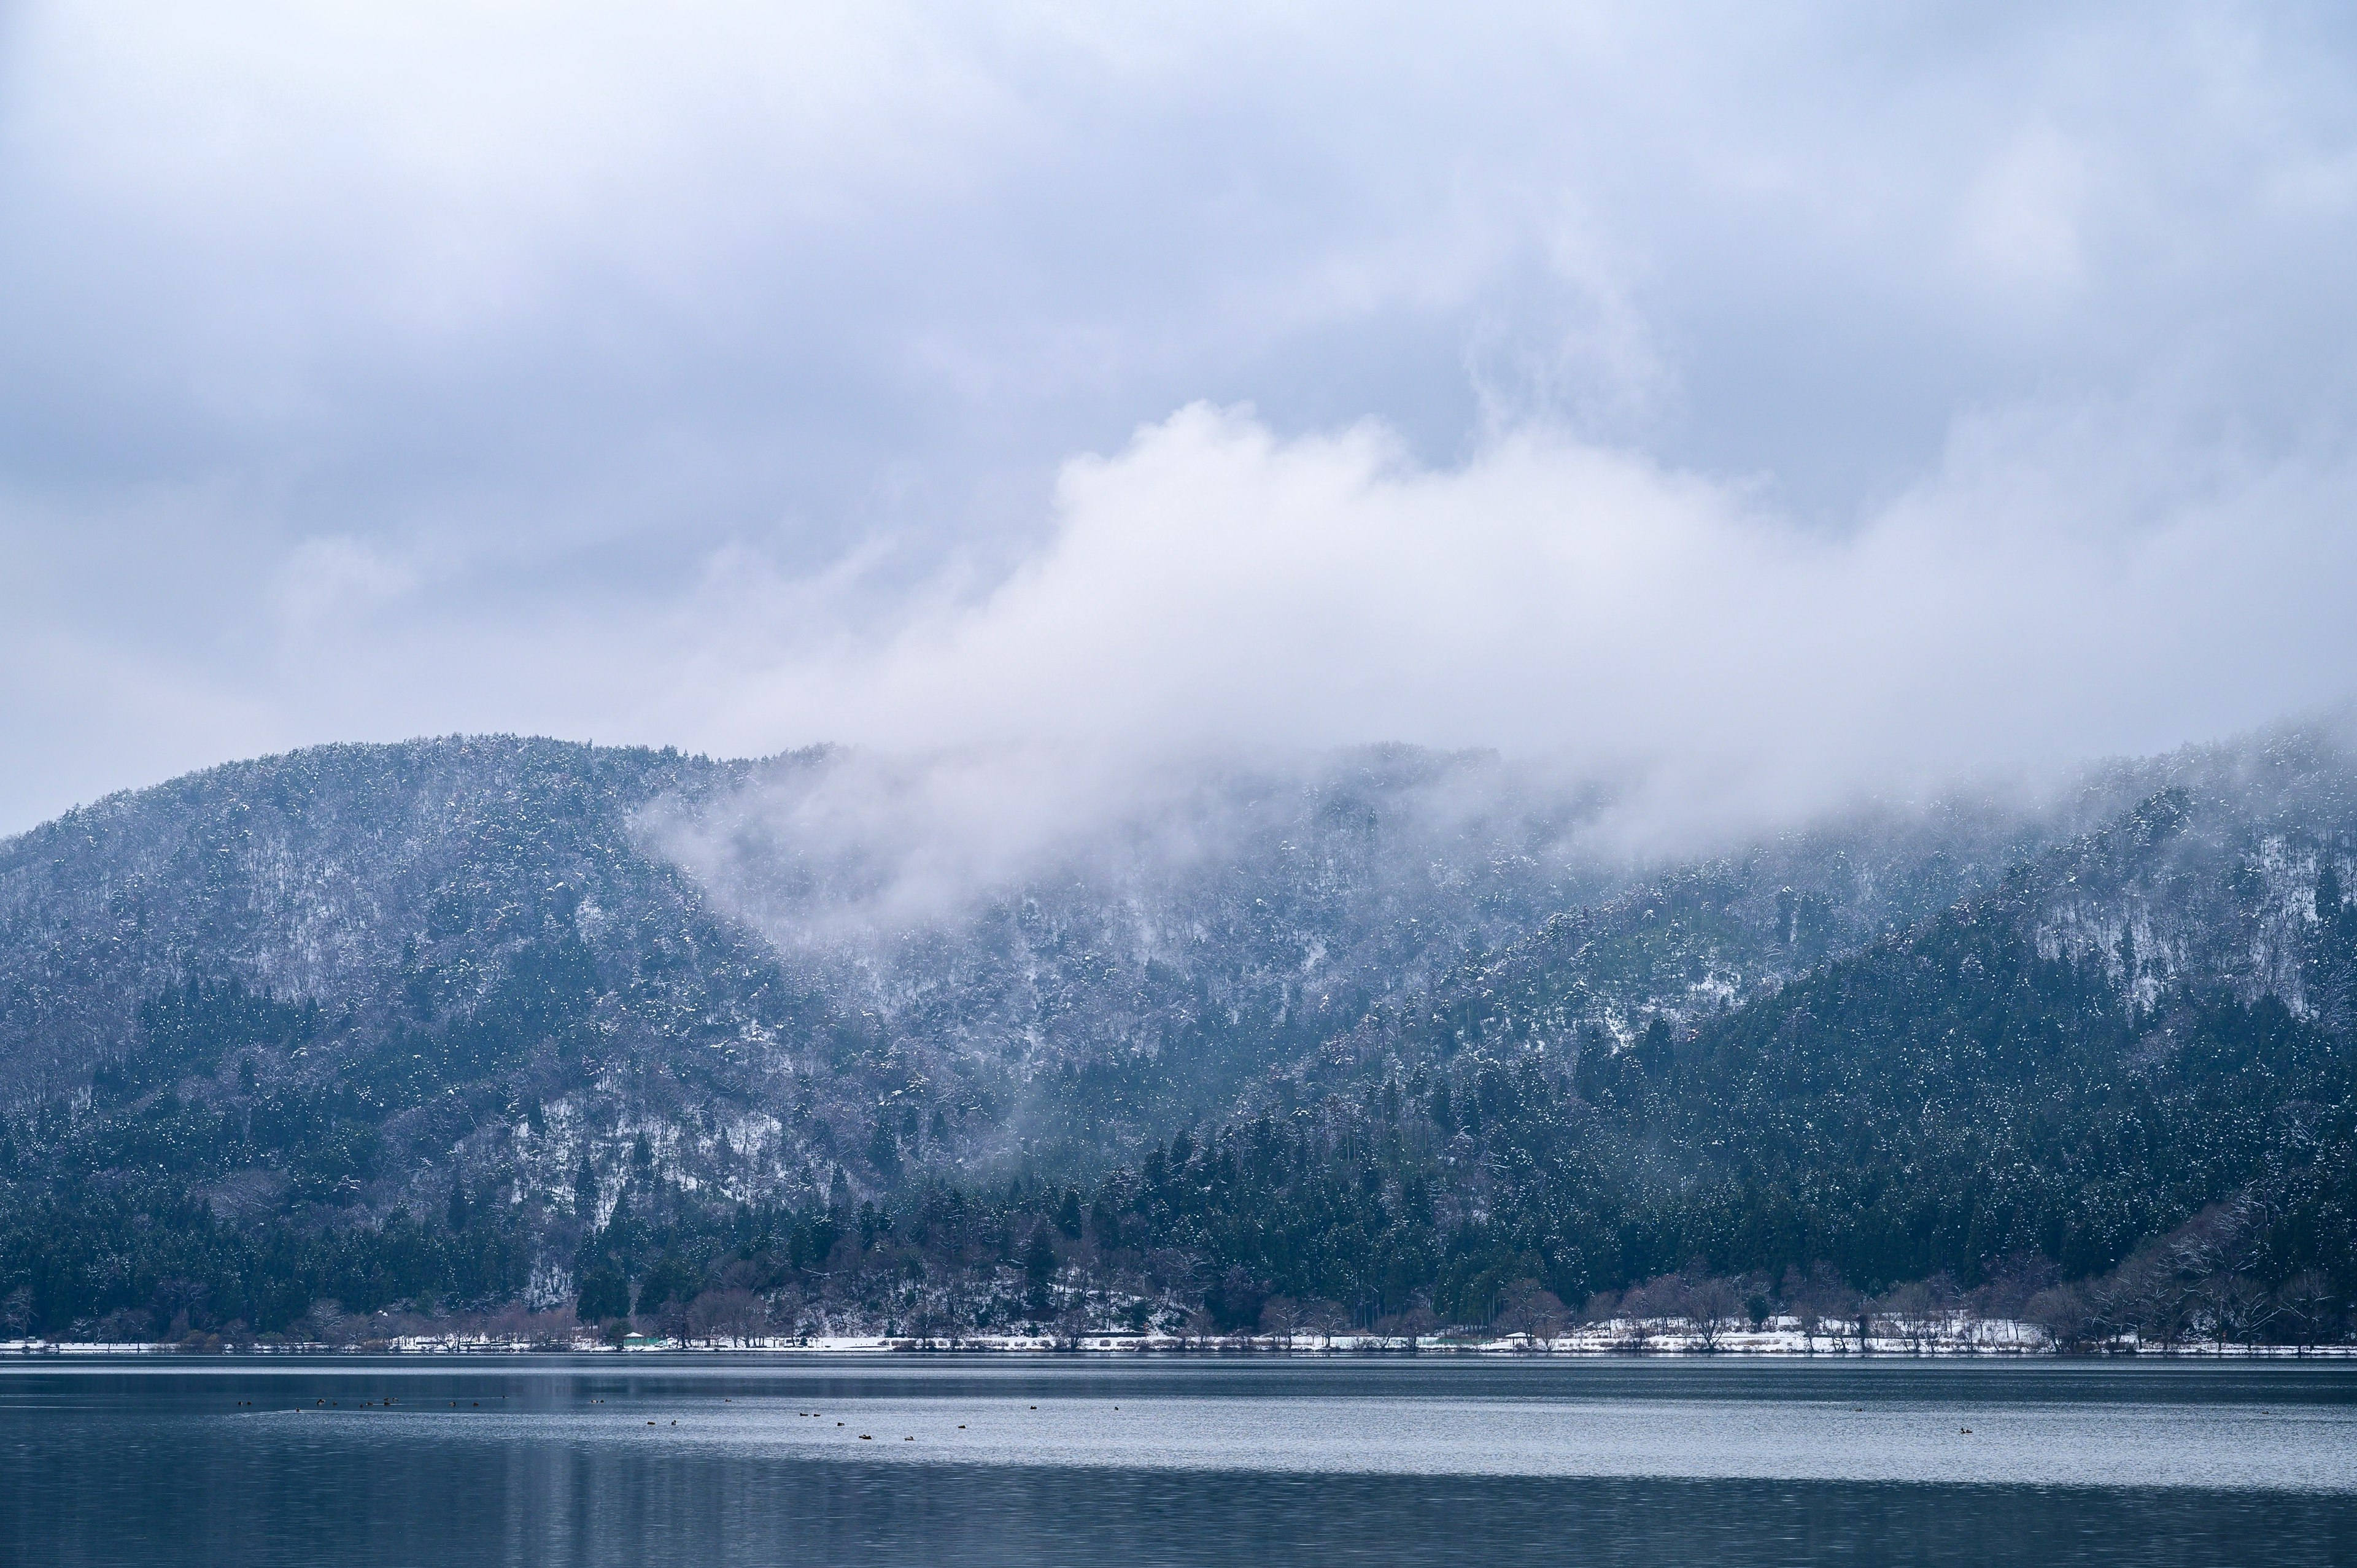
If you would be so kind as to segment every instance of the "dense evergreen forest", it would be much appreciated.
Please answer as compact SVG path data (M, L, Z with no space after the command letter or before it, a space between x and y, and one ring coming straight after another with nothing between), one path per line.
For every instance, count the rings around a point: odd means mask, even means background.
M1248 1326L1269 1302L1328 1304L1349 1324L1484 1324L1532 1286L1575 1305L1668 1277L1727 1279L1751 1299L1878 1293L1925 1279L1960 1293L2008 1289L2073 1335L2102 1329L2105 1283L2194 1221L2207 1250L2171 1302L2149 1287L2128 1312L2197 1317L2222 1273L2248 1283L2254 1324L2286 1335L2336 1331L2357 1285L2357 1066L2346 1035L2281 1003L2188 992L2138 1001L2101 963L2040 955L1998 895L1748 1006L1684 1031L1659 1020L1622 1049L1592 1036L1564 1051L1427 1042L1427 1055L1354 1094L1177 1136L1088 1187L1013 1179L975 1191L930 1176L876 1200L778 1208L709 1206L654 1179L650 1160L567 1261L582 1318L742 1324L789 1330L827 1322L946 1333L1056 1321L1077 1310L1116 1323ZM46 1197L13 1208L1 1246L12 1332L320 1334L319 1314L493 1307L527 1291L533 1242L509 1204L456 1187L442 1209L353 1229L223 1222L188 1195L189 1177L274 1149L317 1192L364 1174L373 1155L367 1085L340 1099L260 1102L236 1125L145 1089L186 1069L203 1019L296 1036L322 1026L306 1011L241 993L188 992L156 1004L149 1024L157 1054L97 1085L80 1140L105 1144L104 1167L156 1174L100 1184L61 1168ZM2326 871L2309 965L2320 992L2342 995L2357 967L2357 914Z
M528 1181L533 1152L564 1133L563 1075L496 1079L482 1064L590 1062L614 1047L597 1025L597 957L562 929L515 945L456 1026L395 1026L236 979L172 981L140 1002L129 1041L69 1092L24 1096L0 1126L0 1334L188 1342L369 1337L436 1324L504 1322L506 1332L912 1333L1154 1326L1174 1332L1542 1325L1584 1312L1854 1317L1874 1302L1951 1303L2043 1324L2062 1345L2204 1335L2305 1341L2347 1334L2357 1283L2357 929L2341 826L2309 805L2253 823L2174 788L1908 926L1840 950L1807 897L1685 874L1638 888L1620 915L1548 923L1503 954L1471 953L1428 990L1361 1004L1361 1021L1258 1078L1232 1109L1077 1167L1060 1156L960 1162L951 1101L894 1090L800 1187L739 1188L678 1158L674 1123L647 1118L604 1160L587 1151L553 1192ZM1798 953L1770 984L1616 1016L1595 1004L1599 973L1628 972L1632 950L1691 952L1697 929L1726 950ZM726 1147L723 1110L679 1112ZM477 1152L437 1167L407 1152L441 1144ZM2261 968L2194 961L2203 951L2265 956ZM481 1140L484 1116L513 1123L505 1143Z

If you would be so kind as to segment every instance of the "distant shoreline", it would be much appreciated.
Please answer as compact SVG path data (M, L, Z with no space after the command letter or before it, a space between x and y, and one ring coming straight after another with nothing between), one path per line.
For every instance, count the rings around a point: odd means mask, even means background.
M1770 1329L1726 1335L1705 1346L1691 1335L1649 1332L1641 1337L1620 1325L1603 1326L1542 1343L1521 1336L1388 1337L1371 1335L1301 1336L1180 1336L1157 1334L914 1336L811 1336L677 1340L640 1336L621 1346L585 1337L566 1343L475 1337L410 1336L350 1343L285 1342L195 1347L171 1342L0 1341L0 1357L104 1359L371 1355L450 1358L540 1353L683 1356L950 1355L1212 1357L1322 1359L1440 1356L1515 1359L1736 1358L1770 1360L2013 1359L2315 1360L2357 1359L2357 1343L2298 1346L2259 1343L2141 1344L2132 1340L2083 1348L2061 1348L2027 1325L1980 1324L1985 1333L1915 1340L1873 1336L1861 1349L1855 1337L1815 1336L1813 1343L1793 1329Z

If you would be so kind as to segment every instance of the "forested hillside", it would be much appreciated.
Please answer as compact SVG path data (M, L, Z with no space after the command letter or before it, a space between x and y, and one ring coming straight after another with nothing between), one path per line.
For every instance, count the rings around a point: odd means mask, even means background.
M1214 776L1184 826L1207 850L1107 856L1092 841L918 922L883 928L833 918L858 892L812 882L809 867L841 868L844 845L798 843L768 807L845 765L823 752L749 763L495 738L326 748L217 769L82 810L0 846L0 1055L7 1210L29 1225L18 1313L45 1325L141 1300L155 1272L235 1273L250 1265L148 1263L140 1251L165 1215L176 1240L199 1215L241 1247L268 1244L283 1270L378 1269L381 1280L303 1285L342 1300L562 1294L576 1233L650 1180L696 1206L810 1204L836 1190L881 1197L930 1169L1090 1168L1232 1102L1236 1087L1380 998L1406 995L1434 966L1518 936L1563 902L1609 882L1561 852L1580 803L1496 793L1480 760L1395 750L1334 757L1290 773ZM446 1266L447 1217L466 1211L504 1229ZM749 877L727 860L759 832Z
M1486 1322L1503 1309L1675 1288L1819 1304L1917 1282L2040 1309L2073 1337L2233 1296L2253 1325L2334 1324L2357 1287L2352 1144L2357 816L2348 752L2325 734L2296 734L2099 771L2059 802L1867 812L1690 863L1641 867L1582 854L1587 799L1534 792L1480 758L1369 751L1287 774L1230 772L1189 794L1184 832L1121 832L889 926L876 919L873 879L793 811L841 761L821 753L752 764L503 740L330 748L226 768L102 803L0 846L1 1328L49 1333L323 1334L350 1313L449 1314L524 1305L585 1317L982 1328L1082 1315L1230 1326L1315 1302L1355 1323Z

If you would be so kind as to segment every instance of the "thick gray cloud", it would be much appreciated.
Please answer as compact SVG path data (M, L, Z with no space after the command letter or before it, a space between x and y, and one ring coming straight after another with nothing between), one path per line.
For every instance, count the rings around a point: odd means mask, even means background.
M2357 318L2357 38L2330 8L1559 5L1454 12L1354 6L1014 7L50 5L0 12L0 828L194 764L320 739L497 727L750 751L800 745L1485 743L1656 772L1672 796L1806 807L1841 790L2176 743L2350 694Z

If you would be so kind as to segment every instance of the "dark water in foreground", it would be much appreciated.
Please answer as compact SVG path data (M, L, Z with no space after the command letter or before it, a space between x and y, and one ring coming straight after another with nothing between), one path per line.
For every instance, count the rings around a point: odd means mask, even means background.
M0 1363L0 1563L1224 1564L1229 1563L2357 1563L2357 1366L1495 1361L569 1359Z

